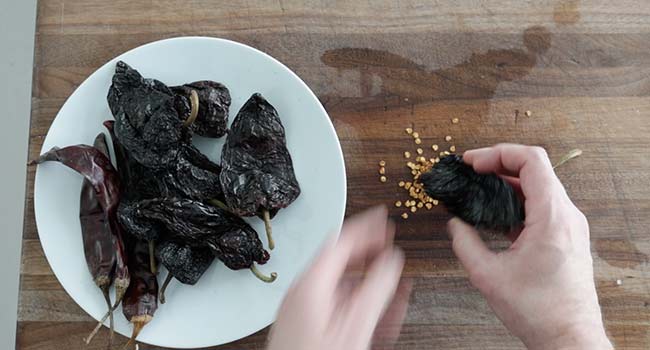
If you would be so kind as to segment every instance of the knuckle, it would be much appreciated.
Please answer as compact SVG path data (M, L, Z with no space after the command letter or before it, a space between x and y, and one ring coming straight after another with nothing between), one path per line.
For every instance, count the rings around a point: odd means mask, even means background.
M545 149L541 147L537 146L531 146L528 151L530 159L531 158L537 160L546 160L548 159L548 155Z

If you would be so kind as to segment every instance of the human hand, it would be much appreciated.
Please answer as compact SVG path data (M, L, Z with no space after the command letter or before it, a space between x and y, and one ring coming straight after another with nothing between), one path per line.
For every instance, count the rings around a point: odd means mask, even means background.
M489 250L474 228L457 218L452 219L447 226L453 242L453 250L468 273L471 282L486 298L488 303L499 318L514 335L520 338L529 349L613 349L605 333L594 282L588 223L585 217L572 203L554 172L547 154L542 148L507 144L465 152L463 159L479 173L496 173L514 186L525 198L525 223L522 231L508 235L513 242L507 251L496 253Z
M311 266L291 287L279 311L278 317L270 333L268 350L327 350L331 349L368 350L372 343L382 346L389 345L397 339L407 308L411 285L407 282L399 283L404 261L403 251L393 246L394 224L387 221L387 209L379 206L345 221L338 242L328 244Z

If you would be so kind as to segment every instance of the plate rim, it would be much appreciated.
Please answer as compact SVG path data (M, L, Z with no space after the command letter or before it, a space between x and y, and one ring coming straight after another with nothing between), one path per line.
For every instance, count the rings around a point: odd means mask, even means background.
M276 64L295 79L316 103L320 111L327 117L328 131L334 135L336 142L336 160L341 165L342 177L342 211L333 226L336 230L327 234L333 239L339 236L345 217L347 206L347 169L339 137L329 114L311 88L292 70L279 60L269 54L249 45L225 38L205 36L176 36L146 43L130 49L115 56L97 68L80 83L65 100L52 121L44 138L39 154L43 154L46 141L52 127L61 112L77 92L85 86L92 77L107 66L115 63L123 57L135 51L175 41L195 41L218 42L236 46L262 56ZM46 249L41 239L41 232L39 228L38 200L36 195L38 191L40 165L37 165L34 175L33 187L34 213L34 219L39 240L45 258L57 281L71 299L91 318L98 322L100 320L94 317L86 308L77 301L61 281L53 269ZM240 337L222 343L207 345L201 348L223 345L245 338L266 328L275 322L276 314L269 323L259 329L247 332ZM166 345L139 341L139 343L155 346L170 346ZM175 348L182 349L197 348L186 346L174 346ZM326 244L326 239L321 245Z

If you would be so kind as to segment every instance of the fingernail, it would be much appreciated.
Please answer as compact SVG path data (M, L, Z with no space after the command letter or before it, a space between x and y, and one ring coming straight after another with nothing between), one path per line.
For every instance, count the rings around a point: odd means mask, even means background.
M458 219L460 218L454 217L448 221L446 228L447 233L449 238L453 240L453 235L454 227L456 227L459 223L462 220Z

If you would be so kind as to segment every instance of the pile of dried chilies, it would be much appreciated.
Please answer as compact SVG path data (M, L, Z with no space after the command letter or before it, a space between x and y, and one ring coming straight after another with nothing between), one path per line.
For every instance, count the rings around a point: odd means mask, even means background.
M263 282L274 282L277 274L264 275L255 264L265 264L270 258L255 230L239 216L258 216L264 220L270 249L274 246L270 221L280 209L289 205L299 196L300 190L286 144L285 132L275 108L259 94L254 94L239 111L229 131L227 125L231 100L229 91L224 85L211 81L200 81L170 88L159 80L145 78L121 60L117 65L107 97L109 106L115 120L103 123L111 136L116 165L112 164L104 133L98 134L93 146L77 145L52 149L30 163L38 164L48 161L57 161L81 174L85 178L81 188L80 219L85 258L92 277L104 296L109 311L87 339L88 344L106 319L110 319L109 348L113 339L113 312L121 303L124 315L134 327L132 336L125 348L132 344L143 327L153 318L159 300L164 303L164 291L172 278L190 286L196 283L216 258L232 270L249 269ZM220 165L211 161L191 144L193 133L207 137L221 137L227 134ZM157 276L157 263L164 265L168 273L159 292ZM112 284L116 289L116 300L111 304L109 289Z

